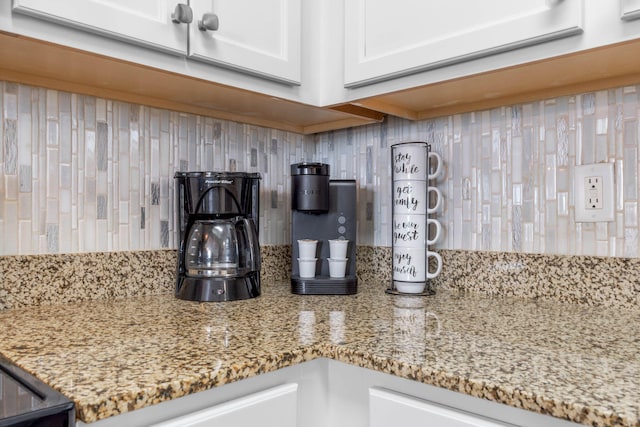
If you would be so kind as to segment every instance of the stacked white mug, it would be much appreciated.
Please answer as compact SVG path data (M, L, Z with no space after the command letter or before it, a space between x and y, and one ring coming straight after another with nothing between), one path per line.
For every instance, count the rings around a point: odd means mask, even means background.
M392 162L393 200L392 211L392 271L393 290L404 293L423 293L428 279L432 279L438 276L442 269L442 259L439 254L429 249L429 245L435 244L443 232L439 220L427 216L436 212L442 202L442 195L439 189L429 185L429 181L438 177L443 169L442 160L438 154L430 151L429 144L422 142L406 142L397 144L391 146ZM429 271L429 258L435 259L436 265L435 271ZM438 164L432 170L429 167L432 159ZM434 229L433 237L429 238L431 225ZM430 200L435 200L431 206Z

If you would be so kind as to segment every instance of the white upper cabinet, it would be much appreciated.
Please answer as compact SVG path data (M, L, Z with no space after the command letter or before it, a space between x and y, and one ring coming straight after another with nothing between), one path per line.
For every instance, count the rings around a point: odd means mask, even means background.
M175 0L66 0L62 1L40 0L14 0L13 8L14 12L25 14L136 44L181 55L290 85L300 85L301 79L301 0Z
M189 54L190 58L196 59L299 86L301 79L301 0L191 0L190 4L193 10L194 21L190 28L190 39Z
M531 0L527 1L499 0L432 0L426 1L404 0L345 0L345 87L356 87L479 58L581 33L583 29L583 0Z
M626 20L632 20L640 18L640 0L620 0L620 7L621 9L620 13L621 19Z
M34 84L65 90L82 90L131 101L306 133L312 133L376 122L386 114L416 120L529 100L535 95L566 94L568 90L588 90L608 85L636 84L640 60L636 54L640 41L640 0L246 0L0 0L0 45L12 59L0 71L0 78Z
M146 46L183 55L187 53L187 40L188 28L185 23L174 23L171 16L176 12L177 0L170 1L166 0L72 0L56 1L46 0L13 0L14 12L22 13L93 32L105 35L137 44ZM188 7L183 7L182 11L188 11Z

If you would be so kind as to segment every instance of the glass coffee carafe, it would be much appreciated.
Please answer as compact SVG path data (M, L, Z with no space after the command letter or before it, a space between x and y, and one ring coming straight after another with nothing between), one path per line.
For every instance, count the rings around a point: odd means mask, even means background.
M241 276L256 268L256 263L254 258L255 248L258 244L256 234L248 219L240 216L228 219L196 220L191 228L188 240L185 261L188 276L195 277L230 277Z

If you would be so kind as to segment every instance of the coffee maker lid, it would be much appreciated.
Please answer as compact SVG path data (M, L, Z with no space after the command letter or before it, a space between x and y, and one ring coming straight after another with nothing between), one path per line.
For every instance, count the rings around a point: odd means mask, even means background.
M197 178L201 177L208 178L242 178L257 179L261 179L260 173L238 172L225 172L203 171L188 171L190 172L176 171L174 177L175 178Z
M329 176L329 165L324 163L302 162L302 163L291 164L291 175L314 175Z

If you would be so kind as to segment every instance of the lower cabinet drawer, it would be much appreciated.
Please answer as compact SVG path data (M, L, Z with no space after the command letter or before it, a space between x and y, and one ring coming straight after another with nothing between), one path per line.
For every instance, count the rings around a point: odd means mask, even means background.
M215 425L227 427L243 427L255 425L270 427L297 427L297 394L298 384L292 383L275 387L216 405L212 407L156 424L155 427L201 427Z
M492 420L469 413L457 410L416 398L381 388L369 388L369 427L391 427L395 426L412 427L503 427L512 425Z

